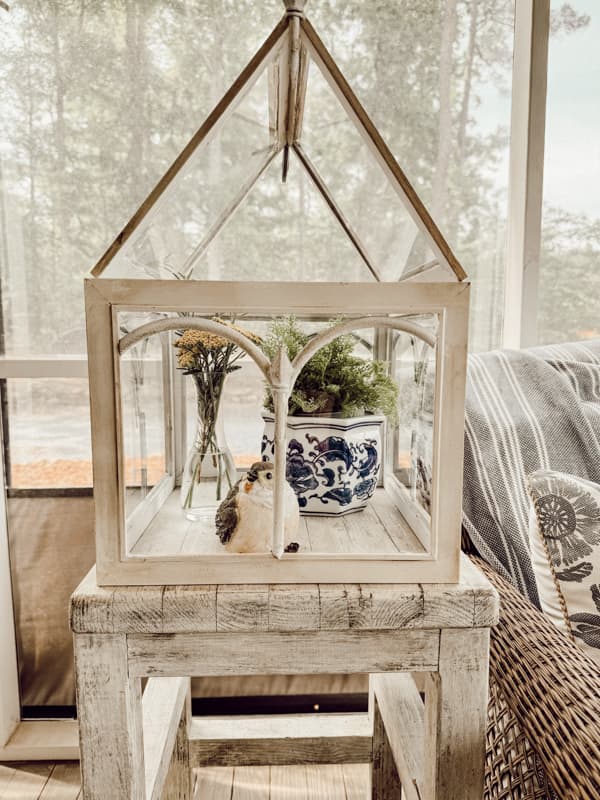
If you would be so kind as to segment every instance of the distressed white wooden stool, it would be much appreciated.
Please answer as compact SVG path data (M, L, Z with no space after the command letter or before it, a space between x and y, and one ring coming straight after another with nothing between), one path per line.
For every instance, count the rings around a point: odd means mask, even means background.
M384 800L404 796L410 800L482 800L486 723L489 628L497 622L498 598L493 588L464 556L459 585L376 585L338 584L132 587L98 588L93 569L73 595L70 614L75 647L83 797L92 800L150 800L191 798L191 769L201 766L372 762L372 797ZM371 673L371 692L369 714L262 717L191 718L189 676ZM142 678L149 677L142 697Z

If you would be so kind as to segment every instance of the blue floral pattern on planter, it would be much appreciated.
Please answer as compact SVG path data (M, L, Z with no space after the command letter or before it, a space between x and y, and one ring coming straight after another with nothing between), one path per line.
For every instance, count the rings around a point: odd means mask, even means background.
M288 422L288 441L286 467L286 478L296 493L301 513L318 515L335 516L363 509L376 489L381 463L381 435L384 418L372 416L353 419L289 417ZM274 455L273 416L264 413L265 427L261 450L263 459L272 460Z

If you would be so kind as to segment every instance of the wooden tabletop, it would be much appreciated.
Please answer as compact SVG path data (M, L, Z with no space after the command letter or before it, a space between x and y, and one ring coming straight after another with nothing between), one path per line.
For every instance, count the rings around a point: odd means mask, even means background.
M136 587L97 587L93 568L74 593L71 602L71 627L74 633L187 633L251 631L260 632L456 628L490 627L498 621L499 602L497 592L466 556L461 556L461 581L457 584L300 584L158 586Z

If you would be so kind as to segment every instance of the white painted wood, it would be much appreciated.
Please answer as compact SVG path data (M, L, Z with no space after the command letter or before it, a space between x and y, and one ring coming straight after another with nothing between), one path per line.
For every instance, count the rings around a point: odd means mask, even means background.
M133 510L126 520L126 538L125 543L127 552L133 551L138 541L167 500L173 493L175 480L173 474L166 474L151 490L148 494Z
M378 529L367 536L367 541L383 538L387 540L375 553L387 554L408 553L424 553L424 548L408 525L390 495L389 486L384 489L377 489L370 501L368 511L336 518L301 516L299 533L294 538L299 542L302 554L352 553L367 552L364 544L357 550L353 550L353 538L349 533L350 528L353 532L358 524ZM140 556L165 556L181 554L197 555L206 554L221 555L225 552L216 534L214 522L203 520L191 523L182 512L178 491L174 491L132 548L132 554Z
M342 554L323 555L317 554L285 554L280 560L255 554L241 555L234 561L235 555L193 556L164 556L159 559L132 556L125 562L112 565L109 573L98 570L98 578L104 585L121 586L148 586L227 583L358 583L412 583L416 581L427 583L456 583L454 564L442 564L428 555L409 553L393 554L361 554L349 557Z
M95 570L91 570L73 595L71 603L71 627L74 632L121 633L178 633L244 631L262 632L292 630L376 630L410 628L483 627L494 625L498 619L498 596L494 588L463 554L460 583L456 584L307 584L187 585L109 587L103 588L96 585Z
M423 796L429 800L482 800L484 780L488 686L489 628L476 628L469 630L442 629L440 637L440 659L438 672L427 677L425 697L425 763L423 775Z
M101 588L96 585L95 570L90 571L73 595L71 603L71 627L74 632L121 633L178 633L244 631L262 632L292 630L376 630L410 628L487 627L497 623L499 610L498 595L486 578L462 555L461 581L456 584L318 584L249 584L197 585L137 586Z
M281 765L270 766L270 776L268 792L270 800L310 800L308 771L319 769L316 767ZM314 793L312 797L318 797ZM325 766L320 769L327 769ZM239 771L236 770L236 777Z
M135 281L101 280L88 286L90 355L94 376L91 380L94 460L97 464L97 497L98 577L104 584L124 584L260 582L405 582L424 581L455 582L458 578L462 475L462 436L468 306L468 286L464 284L295 284L296 297L290 305L289 284L165 281ZM261 555L212 555L194 559L128 556L122 543L123 511L122 463L119 422L120 413L119 362L115 355L116 330L109 325L120 309L189 311L191 302L204 313L224 312L271 315L283 312L322 313L329 318L340 313L360 317L342 324L336 332L369 324L406 328L406 323L394 318L381 318L382 313L407 314L418 311L437 313L440 319L436 356L436 416L435 420L431 538L431 553L390 553L400 562L391 569L376 552L363 551L348 559L335 553L317 558L302 552L274 560ZM263 356L256 356L283 398L293 376L277 374L277 366L269 368ZM177 321L173 318L143 326L121 342L122 348L150 330L173 328ZM311 343L293 366L297 371L316 345ZM115 393L111 394L107 381L111 364L115 377ZM221 325L210 320L195 320L202 327ZM281 555L281 535L274 543L275 555ZM369 312L375 316L364 323L359 318ZM351 531L356 529L357 520L346 523ZM106 437L106 430L115 430L115 436ZM276 513L282 503L276 499ZM423 563L406 565L407 561Z
M6 501L4 449L1 447L0 462L0 752L5 746L16 730L21 716L20 705L17 651L14 622L14 612L12 594ZM0 420L0 433L3 437L2 425Z
M390 490L387 477L385 490L377 490L370 501L370 506L394 543L396 548L400 552L417 552L421 550L428 553L428 547L421 536L417 536L416 532L404 516L396 494ZM428 526L426 541L429 541L429 528Z
M124 635L105 634L101 635L80 634L74 637L76 679L82 776L83 780L83 800L105 800L109 797L125 800L146 800L144 760L142 733L141 680L128 672L126 639Z
M370 700L375 708L376 726L378 712L380 717L380 726L385 733L386 742L380 730L381 748L387 746L398 771L406 800L423 800L427 797L423 793L423 772L425 756L424 747L424 706L414 681L409 674L370 675ZM377 781L381 788L382 796L386 797L385 793L384 776L378 776ZM377 747L374 742L374 754Z
M99 576L109 572L111 565L119 563L121 558L120 538L124 521L124 504L119 502L119 478L120 466L117 439L118 423L116 403L118 388L115 370L115 341L113 312L110 304L98 290L98 282L86 281L85 286L86 320L89 371L93 466L93 482L96 489L94 500L96 521L96 561Z
M178 736L181 718L185 715L190 692L190 678L156 678L149 680L143 693L142 704L144 756L146 796L147 800L161 800L165 786Z
M381 328L402 331L420 339L432 347L436 347L437 339L429 331L419 324L399 318L380 316L372 316L348 320L327 328L310 339L309 343L302 349L294 359L293 365L292 381L294 381L308 361L324 346L342 335L364 329Z
M254 584L245 586L225 585L218 587L216 595L216 630L221 632L234 631L267 631L269 627L269 585Z
M288 59L289 66L288 73L288 88L289 90L287 108L286 141L286 145L293 145L295 140L296 122L300 69L300 52L301 48L300 19L293 14L289 20L289 45L290 49Z
M173 426L174 468L175 486L180 487L187 454L187 432L186 379L181 370L177 369L175 363L176 359L172 359L171 364L172 386L172 397L173 419L177 421Z
M550 0L521 0L516 4L513 67L509 178L509 196L506 281L503 323L503 347L518 349L536 344L537 339L537 319L544 162L548 50L550 19Z
M290 87L290 61L292 45L292 35L288 21L286 35L282 37L277 58L273 60L269 66L269 125L271 146L281 152L287 143L289 91ZM285 175L285 169L282 174L282 181Z
M393 750L389 738L389 730L386 726L380 710L377 697L373 697L373 756L371 776L371 794L372 800L399 800L402 796L402 786Z
M368 763L372 758L372 727L367 714L325 714L315 715L301 714L296 715L241 716L227 717L198 717L193 720L190 735L190 761L192 767L213 766L242 766L332 763Z
M317 584L284 585L274 584L269 587L269 616L268 627L269 631L290 631L315 630L320 628L320 599L319 588Z
M150 676L167 677L182 675L208 676L217 675L356 673L395 671L429 671L437 668L439 639L439 632L435 630L395 630L365 631L336 631L277 633L241 632L234 636L229 633L204 634L200 637L196 634L131 634L127 638L129 673L132 677Z
M270 363L260 348L246 336L234 328L211 319L195 317L184 320L186 329L206 331L215 334L233 342L250 356L268 379ZM155 320L140 326L119 339L118 348L121 356L136 344L151 336L170 331L181 329L183 321L179 318L165 318Z
M162 800L191 800L193 796L193 777L189 761L189 731L191 723L191 696L188 692L183 714L180 720L171 761L165 784Z
M93 798L102 771L105 780L117 782L117 797L141 797L135 780L147 787L147 798L162 797L166 800L187 800L191 765L275 765L275 796L285 796L287 765L374 761L373 796L382 800L400 796L400 781L409 800L480 800L482 787L487 695L488 627L453 628L495 621L498 610L494 590L476 569L466 565L457 586L387 585L248 585L97 588L91 573L74 596L71 618L75 633L77 679L82 741L85 796ZM176 676L278 675L287 674L384 673L371 677L371 715L319 715L198 718L189 725L189 679ZM308 769L300 786L301 796L356 796L358 788L340 767L331 767L319 776ZM416 684L408 672L425 673L425 709ZM235 773L224 773L222 788L235 793ZM113 633L79 633L90 623ZM144 706L145 781L141 729L140 706ZM143 702L139 692L140 679L151 676ZM105 769L85 762L92 750ZM117 768L107 760L117 751L122 754Z
M4 356L0 357L0 378L11 379L76 378L87 379L88 375L87 356L38 356L32 355L24 357L10 357Z
M414 502L407 488L402 485L392 470L388 468L384 477L384 486L391 499L409 525L411 531L420 543L425 552L430 552L432 536L431 529L432 525L431 517L419 504Z
M286 503L286 485L287 423L288 403L294 380L293 371L286 351L281 347L270 365L268 372L268 381L272 394L275 413L274 433L275 485L273 495L273 516L272 553L278 559L283 558L285 543Z
M174 407L174 389L173 374L176 370L176 357L171 336L167 335L161 337L161 357L160 361L162 382L163 404L164 446L165 473L170 478L171 486L175 487L175 455L176 451ZM161 500L164 504L166 496Z
M199 313L199 309L206 315L246 313L268 316L287 313L295 308L298 312L320 314L325 317L374 313L389 314L439 313L444 308L460 303L465 288L458 283L378 283L294 282L294 295L290 299L290 281L197 281L130 279L104 279L85 279L84 284L94 286L101 299L112 305L122 306L124 310L156 311L165 310Z

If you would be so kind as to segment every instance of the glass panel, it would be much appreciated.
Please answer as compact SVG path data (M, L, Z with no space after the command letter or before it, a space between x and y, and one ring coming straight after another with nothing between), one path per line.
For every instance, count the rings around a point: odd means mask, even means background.
M219 234L221 228L272 155L274 146L269 128L268 73L266 68L249 92L238 103L235 109L197 149L132 236L103 273L104 277L212 278L221 276L220 265L213 265L211 259L205 262L207 273L198 275L195 264L213 238Z
M9 481L11 488L27 489L32 488L91 487L92 481L88 383L83 379L17 379L7 381L8 407L8 429L5 433Z
M264 377L255 362L248 357L243 357L239 363L240 369L230 374L225 385L221 409L223 417L225 439L230 447L238 474L242 470L246 469L261 458L260 443L264 424L261 415L261 411L264 394ZM187 386L191 388L191 382L187 382Z
M278 19L282 10L278 3L197 4L191 0L178 4L116 3L91 4L78 0L68 6L19 4L3 19L0 55L0 132L2 168L3 309L7 352L85 352L81 277L95 262L175 158ZM471 341L476 350L497 345L502 305L513 6L512 0L495 3L493 15L478 3L422 2L417 13L403 1L385 0L376 4L354 3L351 14L341 14L337 4L326 2L307 7L312 20L459 256L474 282Z
M168 471L165 420L165 381L169 379L168 370L168 336L155 336L144 340L127 351L121 360L120 375L126 516L129 518L134 510L149 494L152 488L158 484Z
M328 2L309 4L307 9L312 22L463 265L472 281L470 339L471 350L487 350L500 345L503 306L508 178L508 138L510 122L514 0L485 3L460 3L453 0L416 2L385 0L375 3L353 3L351 13L340 13L339 3ZM592 8L592 0L585 0L584 8Z
M597 300L600 295L600 189L600 149L598 145L598 131L600 127L600 105L597 100L600 81L600 53L598 46L600 19L598 4L590 0L582 0L576 4L576 11L561 2L551 2L552 24L549 51L545 162L544 167L544 202L539 289L538 336L540 344L600 337L600 323Z
M69 597L95 562L94 507L91 489L92 473L87 379L16 379L6 381L7 413L3 423L8 490L7 519L21 702L27 716L52 716L54 707L75 706L72 642L68 621Z
M195 277L211 277L236 280L345 281L373 279L371 273L338 223L302 166L295 158L291 158L286 184L281 181L282 165L281 156L277 156L231 221L205 252L196 269Z
M392 468L395 476L408 491L411 498L429 516L431 508L433 462L433 447L436 350L420 339L405 333L398 333L394 338L392 359L400 389L398 408L399 424L393 436ZM422 315L412 319L435 336L439 322L435 315Z
M346 335L321 348L298 378L291 397L287 428L287 509L300 508L299 528L290 522L286 544L297 542L303 552L381 553L391 556L401 551L423 552L423 543L410 528L404 508L421 503L426 486L417 497L418 481L406 479L402 487L383 489L387 414L390 426L408 441L409 474L416 474L417 457L421 476L426 476L431 463L433 364L425 388L419 383L417 402L405 389L407 364L403 354L394 358L402 393L396 426L397 398L396 379L388 377L385 355L373 366L374 355L384 346L371 328ZM255 461L275 460L273 407L261 373L252 360L234 349L226 353L226 342L186 326L186 316L177 317L180 327L171 340L182 377L187 409L184 419L173 417L177 438L180 424L187 423L187 456L181 480L165 503L145 517L140 538L132 538L133 553L158 555L168 553L216 554L237 551L232 544L224 548L216 534L216 515L231 486L241 478L241 489L257 480L248 470ZM235 325L261 339L264 350L270 358L283 345L292 359L311 338L336 323L319 315L307 317L237 319ZM269 552L271 524L267 524L259 541L252 541L243 552ZM437 319L431 315L419 320L427 330L435 332ZM412 404L407 414L407 396Z
M7 515L21 704L28 716L51 718L55 710L62 716L71 707L75 717L75 685L73 671L72 634L69 627L69 603L71 595L95 562L94 517L94 500L89 491L85 496L63 497L42 488L8 497ZM59 445L63 439L60 429L53 422L53 429ZM68 439L71 432L67 423L64 439ZM15 793L22 796L17 787Z
M85 353L82 278L114 239L275 25L282 12L281 3L257 3L246 0L234 3L200 3L195 0L163 3L72 0L68 3L12 3L10 13L3 13L0 25L0 260L6 353Z
M407 269L417 267L430 260L432 256L398 193L372 154L368 146L318 68L312 63L309 75L301 143L310 159L368 253L382 280L395 281Z

